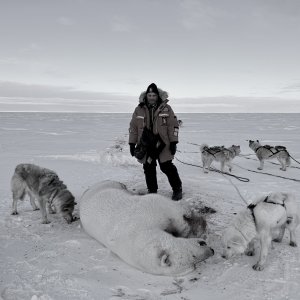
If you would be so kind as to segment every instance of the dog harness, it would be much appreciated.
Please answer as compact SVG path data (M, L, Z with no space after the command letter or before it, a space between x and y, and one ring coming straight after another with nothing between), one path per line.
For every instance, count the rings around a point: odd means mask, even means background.
M278 146L272 147L268 145L263 145L265 146L259 146L255 151L256 154L257 152L260 148L264 148L268 150L272 153L269 157L271 157L277 154L277 153L282 152L284 151L288 153L286 149L286 147L282 146ZM272 149L273 147L276 151L277 152L273 152Z
M268 195L264 200L263 202L274 204L276 205L280 205L284 207L285 208L286 208L284 202L284 201L283 199L283 203L278 203L270 201L268 201Z
M256 208L256 204L251 204L246 207L251 211L251 212L255 226L256 228L256 221L254 211L255 206Z
M225 149L224 146L220 147L218 146L214 146L216 147L204 148L202 152L203 153L205 153L206 152L210 154L215 157L215 154L221 152L222 152L223 149ZM214 151L214 153L212 152L210 151Z
M256 204L251 204L246 207L249 209L250 209L254 222L254 223L256 227L256 220L254 212L254 209L259 202ZM283 206L285 209L286 211L286 207L285 204L283 199L283 203L278 203L270 201L268 201L268 195L263 201L263 202L272 204L279 205ZM290 224L292 218L291 217L287 217L287 223Z
M234 157L238 154L236 153L235 149L231 149L231 150L227 148L226 148L223 146L219 147L221 146L214 146L216 147L207 148L203 148L205 149L201 152L203 153L207 152L208 153L215 157L216 158L215 154L220 153L218 152L223 152L223 150L227 150L232 153ZM214 151L214 153L210 152L213 151Z

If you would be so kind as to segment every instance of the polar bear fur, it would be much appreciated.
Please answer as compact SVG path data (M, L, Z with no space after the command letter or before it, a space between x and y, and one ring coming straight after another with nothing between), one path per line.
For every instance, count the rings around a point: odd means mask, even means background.
M180 203L174 202L163 196L156 194L149 194L144 196L136 195L128 191L124 185L118 182L110 181L105 181L96 184L87 190L83 195L80 202L80 217L83 227L88 234L104 245L126 262L142 271L159 275L182 275L194 270L197 263L213 255L214 251L202 240L196 237L202 234L206 223L203 218L195 217L188 208L183 207Z

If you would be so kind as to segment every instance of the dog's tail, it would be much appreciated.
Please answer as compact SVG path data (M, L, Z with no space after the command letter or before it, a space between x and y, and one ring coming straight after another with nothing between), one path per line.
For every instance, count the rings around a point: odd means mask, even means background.
M11 180L10 185L11 183L11 190L13 194L13 198L16 199L24 200L24 198L26 194L26 183L22 177L18 174L15 172L12 177Z
M209 146L207 144L203 143L202 145L201 143L200 150L201 153L209 148Z

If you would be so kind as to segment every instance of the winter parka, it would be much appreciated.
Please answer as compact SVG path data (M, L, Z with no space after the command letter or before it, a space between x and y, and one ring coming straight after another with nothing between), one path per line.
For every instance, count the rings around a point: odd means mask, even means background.
M153 132L156 136L158 133L160 137L165 144L165 146L159 155L159 159L161 163L165 162L174 158L170 151L169 147L171 142L178 142L178 135L179 127L177 119L170 105L168 105L168 93L160 89L158 89L160 97L162 101L159 106L156 110L153 117ZM146 93L145 91L140 94L139 100L139 105L136 107L131 119L129 131L129 143L137 144L140 140L144 127L150 128L150 115L149 110L145 102Z

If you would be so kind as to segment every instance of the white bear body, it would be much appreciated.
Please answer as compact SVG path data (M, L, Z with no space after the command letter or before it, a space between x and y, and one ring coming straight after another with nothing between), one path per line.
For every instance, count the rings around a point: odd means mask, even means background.
M193 270L196 263L205 259L214 254L213 250L198 238L184 238L190 235L190 228L184 217L187 212L185 208L178 203L156 194L151 194L143 196L135 195L126 190L125 186L117 182L107 181L96 184L84 193L80 202L80 217L83 227L86 232L108 248L129 264L143 271L154 274L165 275L172 275L183 274ZM174 233L177 237L169 233Z

